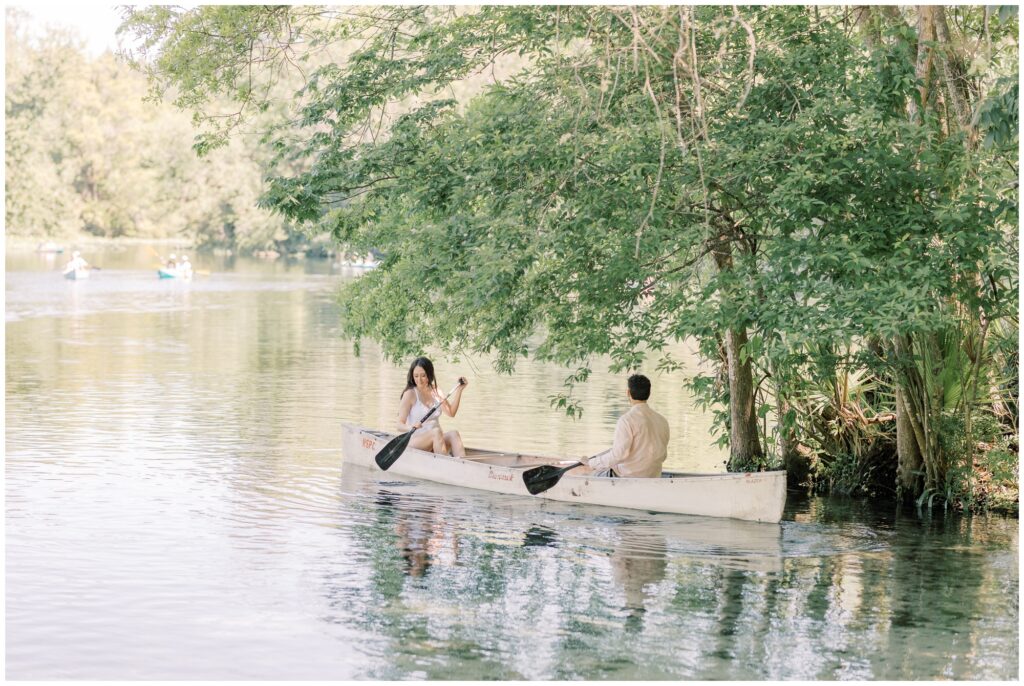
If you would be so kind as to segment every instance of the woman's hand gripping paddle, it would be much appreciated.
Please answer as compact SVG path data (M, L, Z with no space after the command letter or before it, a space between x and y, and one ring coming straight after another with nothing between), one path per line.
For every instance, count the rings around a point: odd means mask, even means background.
M375 460L377 464L381 469L386 471L405 451L416 429L415 428L390 440L376 455ZM435 405L420 421L422 425L434 412L438 410L441 406L463 383L461 377L459 382L442 401Z

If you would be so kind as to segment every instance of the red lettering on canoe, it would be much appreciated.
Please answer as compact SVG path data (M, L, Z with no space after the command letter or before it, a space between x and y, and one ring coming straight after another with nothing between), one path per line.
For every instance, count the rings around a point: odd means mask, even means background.
M515 476L511 473L496 473L492 471L489 471L488 478L498 480L508 481L512 481Z
M374 449L376 444L374 439L366 437L362 438L362 447L369 449Z

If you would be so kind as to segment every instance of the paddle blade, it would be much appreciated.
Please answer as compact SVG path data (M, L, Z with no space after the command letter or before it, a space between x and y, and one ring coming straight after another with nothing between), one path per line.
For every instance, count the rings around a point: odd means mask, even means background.
M563 468L546 465L530 469L523 472L523 481L529 493L535 495L545 491L555 486L565 473L581 464L577 463Z
M385 445L375 456L375 460L379 468L386 471L402 454L406 449L410 441L414 431L410 431L394 438Z

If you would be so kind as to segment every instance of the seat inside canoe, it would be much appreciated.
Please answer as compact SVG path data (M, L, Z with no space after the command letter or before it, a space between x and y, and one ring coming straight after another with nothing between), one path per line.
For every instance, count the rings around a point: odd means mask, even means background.
M509 467L531 467L550 464L558 464L558 458L545 457L487 450L468 448L465 459L469 461Z

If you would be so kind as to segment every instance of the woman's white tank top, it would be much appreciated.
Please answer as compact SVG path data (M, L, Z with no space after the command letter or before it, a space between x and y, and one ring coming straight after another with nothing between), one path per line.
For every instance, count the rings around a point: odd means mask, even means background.
M420 399L418 389L414 388L413 389L416 400L409 412L407 424L413 424L422 421L423 417L429 412L432 406L425 405ZM438 408L424 424L421 428L416 430L416 434L429 429L439 425L439 416L442 408Z

